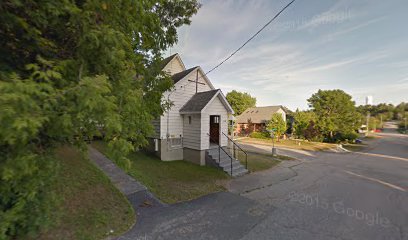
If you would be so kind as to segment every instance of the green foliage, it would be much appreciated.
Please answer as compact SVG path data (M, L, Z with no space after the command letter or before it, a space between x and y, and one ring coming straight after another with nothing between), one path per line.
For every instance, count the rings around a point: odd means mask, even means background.
M256 98L251 96L250 94L243 92L239 92L235 90L231 91L232 92L227 93L226 98L233 109L235 113L236 117L237 116L241 114L247 109L251 107L255 107L256 103Z
M344 133L337 133L334 137L334 141L337 142L354 142L356 138L357 139L359 135L355 132L348 132Z
M250 133L249 137L253 138L266 139L270 139L271 137L269 132L255 132L257 131Z
M356 131L360 125L360 120L359 115L356 110L355 104L350 95L341 90L320 90L308 99L309 104L316 116L316 122L317 126L324 136L329 141L335 141L334 135L339 133L342 134Z
M196 0L182 0L138 1L126 0L115 3L97 0L80 1L54 0L24 1L13 0L0 2L0 42L2 46L0 50L0 130L0 239L11 238L35 231L46 224L48 217L47 210L52 203L49 186L57 167L52 157L55 147L68 142L86 150L84 141L94 136L103 136L115 150L115 158L125 166L129 164L125 156L131 150L146 144L146 136L152 133L151 120L161 115L168 103L161 103L162 94L172 86L170 78L160 70L161 53L177 42L176 28L189 23L191 16L197 12L199 5Z
M293 115L294 120L293 124L294 134L299 138L306 138L305 136L305 132L308 128L311 122L312 122L316 121L316 117L313 111L302 111L296 110L296 111Z
M315 121L311 120L310 120L303 132L303 134L304 138L310 141L321 142L323 139L321 134L318 128L315 123Z
M377 105L361 105L357 107L357 111L361 114L361 118L364 124L366 121L367 114L370 114L370 118L369 127L371 129L378 128L382 128L381 123L392 120L402 120L408 113L408 103L402 102L396 106L389 104L381 103Z
M281 113L274 113L271 118L266 127L266 129L275 131L274 132L274 134L278 140L279 142L280 137L285 133L286 129L286 123L283 118Z

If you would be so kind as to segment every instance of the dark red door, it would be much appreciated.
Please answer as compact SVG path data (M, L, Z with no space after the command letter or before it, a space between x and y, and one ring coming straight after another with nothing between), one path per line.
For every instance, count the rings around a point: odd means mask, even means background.
M219 144L220 128L220 116L216 115L211 115L210 118L210 142L212 142L218 144Z

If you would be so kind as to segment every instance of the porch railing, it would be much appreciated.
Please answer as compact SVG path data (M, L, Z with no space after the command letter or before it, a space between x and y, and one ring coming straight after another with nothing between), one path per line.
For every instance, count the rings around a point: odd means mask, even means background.
M230 173L232 177L233 171L233 157L228 154L229 153L222 148L220 143L218 143L222 140L220 138L218 142L213 139L209 133L207 133L207 134L212 142L216 143L218 147L218 154L219 158L218 159L218 163L220 163L221 159L221 149L230 159Z
M233 144L233 153L235 157L235 150L237 148L234 147L237 147L238 150L242 151L245 155L245 168L248 169L248 164L247 160L248 158L248 154L234 141L227 135L223 132L222 133L227 139L227 140ZM239 157L237 156L236 157L236 158L239 162Z

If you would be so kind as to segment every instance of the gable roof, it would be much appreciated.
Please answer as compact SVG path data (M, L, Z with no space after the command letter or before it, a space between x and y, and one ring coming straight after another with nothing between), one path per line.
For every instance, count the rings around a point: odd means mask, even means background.
M236 122L239 123L248 123L249 121L252 123L265 123L269 121L274 113L276 113L279 109L283 110L282 106L278 105L279 106L277 106L255 107L246 109L242 114L236 117Z
M199 65L195 67L191 68L178 73L172 75L171 77L173 81L175 84L184 78L190 73L196 69L201 73L202 77L199 77L202 79L206 81L210 87L211 89L215 89L213 85L204 72ZM186 69L178 53L176 53L162 60L162 69L164 69L173 59L177 58L180 62L182 65L183 69Z
M161 69L164 69L173 59L177 58L180 63L181 64L183 69L186 69L185 66L178 53L176 53L172 55L163 59L160 65L161 65Z
M175 84L176 83L182 79L194 70L198 68L197 66L192 68L191 68L175 74L171 76L172 80L173 80Z
M164 69L167 65L177 54L177 53L174 54L162 60L161 65L161 69Z
M206 107L210 103L217 97L219 96L221 97L221 101L226 108L228 112L233 113L233 111L231 107L222 93L220 89L215 89L217 90L211 90L209 91L196 93L180 110L179 112L182 113L201 113Z

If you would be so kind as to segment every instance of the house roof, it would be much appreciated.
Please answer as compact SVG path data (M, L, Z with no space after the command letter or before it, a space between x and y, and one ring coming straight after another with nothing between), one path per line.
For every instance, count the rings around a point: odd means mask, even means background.
M161 69L165 68L168 63L175 57L179 54L176 53L162 60L161 65Z
M248 123L249 121L252 123L265 123L269 121L274 113L276 113L279 109L283 110L282 106L277 106L256 107L246 109L242 114L236 117L236 122L239 123Z
M231 107L222 93L220 89L217 89L213 90L196 93L179 111L181 113L199 113L206 108L207 105L214 99L218 96L222 97L220 98L221 101L224 105L226 108L228 112L233 113L233 111Z
M187 75L193 71L194 70L198 68L197 66L192 68L191 68L175 74L171 76L171 77L175 84L176 83L182 79Z

